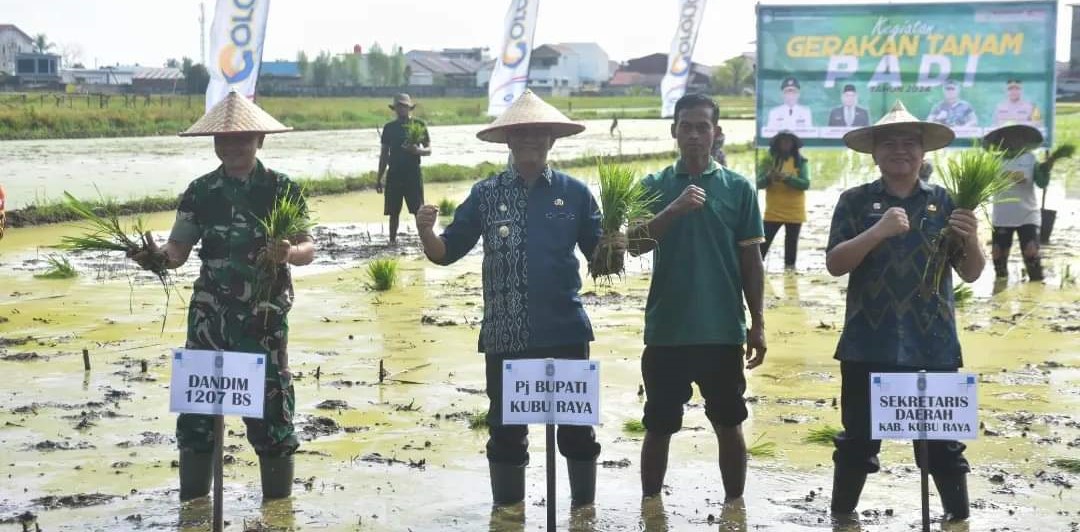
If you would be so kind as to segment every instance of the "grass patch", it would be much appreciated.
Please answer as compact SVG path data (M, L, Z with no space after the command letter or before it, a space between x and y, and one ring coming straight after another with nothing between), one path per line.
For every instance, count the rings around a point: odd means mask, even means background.
M457 205L454 201L447 198L442 198L438 204L439 215L445 217L453 217L456 211Z
M639 419L629 419L623 422L623 431L633 434L641 434L645 433L646 429L642 423Z
M392 288L397 284L398 274L398 263L397 259L389 258L377 258L368 263L367 274L370 288L377 291L386 291Z
M43 273L34 275L35 278L52 280L63 279L70 279L78 276L78 272L66 257L61 255L50 255L46 258L50 268Z
M488 412L486 411L475 411L468 414L466 419L470 430L477 430L485 429L488 427L487 416Z
M1071 473L1075 473L1080 474L1080 459L1064 458L1057 459L1051 460L1050 464L1054 466L1065 470Z
M747 447L747 453L749 456L761 458L771 458L776 457L778 453L776 443L770 441L760 442L765 435L764 433L757 437L751 445Z
M803 442L807 443L823 445L833 445L834 439L842 430L842 429L828 425L827 425L813 429L803 438Z
M954 301L956 305L963 305L970 301L973 297L973 291L969 284L961 283L953 288Z

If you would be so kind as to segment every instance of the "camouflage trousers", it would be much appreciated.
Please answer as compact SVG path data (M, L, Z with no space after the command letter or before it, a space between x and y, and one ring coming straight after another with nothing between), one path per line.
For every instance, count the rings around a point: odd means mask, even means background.
M293 423L296 396L290 377L279 374L280 367L287 366L287 340L288 326L285 314L274 313L253 315L247 305L230 308L219 305L213 296L195 293L189 308L186 349L216 350L267 354L269 362L266 369L264 419L244 418L247 439L258 455L272 457L291 455L299 446ZM196 414L180 414L177 420L176 437L180 450L207 453L214 451L213 416Z

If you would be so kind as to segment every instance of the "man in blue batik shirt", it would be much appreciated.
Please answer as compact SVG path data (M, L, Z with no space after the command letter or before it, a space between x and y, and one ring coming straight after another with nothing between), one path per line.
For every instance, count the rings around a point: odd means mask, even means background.
M525 467L528 462L527 425L502 425L502 364L505 360L529 358L588 359L593 330L578 295L581 284L575 247L590 258L601 237L600 211L587 185L547 166L547 155L555 139L580 133L585 127L573 122L528 90L490 126L476 135L483 141L508 144L514 162L503 172L476 183L441 237L433 232L439 208L425 204L416 215L418 230L426 256L437 264L448 265L464 257L482 236L484 255L482 269L484 313L478 349L485 354L489 434L487 449L493 499L496 505L516 504L524 499ZM595 492L596 458L601 450L591 426L558 426L558 448L566 459L574 506L592 504Z
M947 126L919 121L899 103L875 125L854 130L844 136L845 144L854 151L871 154L881 175L880 179L844 191L834 211L827 248L826 267L834 277L849 274L845 323L834 357L841 362L841 412L844 431L834 438L834 476L831 509L836 516L853 514L868 474L878 472L881 441L871 439L870 374L876 372L956 371L963 364L957 333L951 271L942 276L939 287L923 277L942 231L947 228L962 244L946 259L962 280L971 283L979 277L986 263L978 240L977 221L972 211L955 207L944 188L921 181L918 174L926 152L946 147L955 137ZM916 461L927 464L939 493L947 520L967 519L969 510L966 476L970 468L963 454L965 446L957 441L935 440L928 442L928 457L915 447Z

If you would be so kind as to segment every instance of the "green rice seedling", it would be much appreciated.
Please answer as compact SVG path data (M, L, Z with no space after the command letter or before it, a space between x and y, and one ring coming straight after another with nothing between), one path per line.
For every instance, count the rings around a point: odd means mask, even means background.
M64 205L71 214L84 222L87 233L77 236L61 236L61 248L72 251L123 252L129 257L150 250L152 242L142 220L137 218L130 229L123 228L115 203L103 201L100 214L91 206L65 191L64 196ZM164 255L151 254L152 262L148 270L156 275L166 295L165 309L163 313L162 333L164 330L172 283Z
M406 139L404 144L409 145L419 146L425 141L427 134L427 128L423 123L417 120L410 120L405 126Z
M457 205L454 201L447 198L443 198L438 202L439 215L445 217L453 217L457 207Z
M995 197L1013 186L1014 182L1009 173L1005 172L1005 155L1002 151L990 149L968 149L948 161L940 175L941 181L956 208L974 211L991 202ZM953 258L962 252L962 242L954 235L949 227L945 227L938 236L935 248L927 264L923 279L923 293L938 294L943 277Z
M602 159L597 159L597 171L599 176L602 237L589 264L589 271L594 279L605 277L609 282L613 275L621 275L625 269L624 264L625 248L619 241L625 241L625 234L622 228L639 224L647 220L652 214L648 207L656 198L657 194L650 194L638 178L634 169L629 166L606 162Z
M473 430L480 430L488 427L487 416L488 412L486 411L475 411L468 414L467 419L468 427Z
M369 287L377 291L385 291L394 287L397 283L398 269L398 259L388 258L373 259L368 265L367 272L369 280Z
M1054 466L1065 470L1071 473L1075 473L1080 474L1080 459L1067 458L1053 459L1050 464Z
M959 283L953 290L954 300L956 305L964 305L973 298L973 291L971 287L965 283Z
M77 277L78 273L75 268L65 256L57 255L51 255L46 258L50 268L43 273L34 275L35 278L52 280L57 279L69 279Z
M810 443L822 445L833 445L834 438L842 431L842 429L828 425L812 429L803 440L804 443Z
M316 224L309 216L304 199L304 192L302 188L295 191L290 187L277 197L270 212L259 221L265 232L266 246L272 246L277 242L308 234ZM255 299L257 305L268 304L285 266L271 261L265 250L256 261L256 276ZM268 319L269 313L264 316L264 321Z
M776 442L763 442L759 441L766 435L763 433L757 437L751 445L747 447L747 454L754 457L771 458L777 456Z
M1050 153L1048 157L1050 160L1054 161L1071 158L1076 152L1076 146L1071 143L1065 143L1053 149Z
M645 427L639 419L629 419L624 421L623 426L623 431L633 434L641 434L645 432Z
M1071 264L1066 264L1061 275L1060 288L1063 289L1067 286L1071 286L1076 284L1076 279L1071 273Z

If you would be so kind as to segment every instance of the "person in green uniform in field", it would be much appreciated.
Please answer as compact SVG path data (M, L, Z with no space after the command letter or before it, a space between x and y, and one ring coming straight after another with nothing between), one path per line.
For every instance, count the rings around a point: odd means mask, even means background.
M377 176L376 191L384 196L384 214L389 216L389 244L394 245L396 240L403 200L406 205L409 213L415 215L424 202L424 195L421 168L421 157L431 155L430 140L426 124L410 115L415 105L408 94L402 93L396 96L389 107L396 113L396 119L384 125L381 135L381 149Z
M308 212L300 188L285 175L267 168L255 156L266 134L290 130L238 93L232 92L181 136L214 136L215 151L223 165L192 182L182 196L175 221L167 243L160 247L154 245L132 258L145 268L163 261L167 268L178 268L186 262L195 243L202 242L198 254L203 263L189 305L186 348L267 354L264 419L244 418L249 441L259 457L263 496L267 499L289 497L293 479L293 454L299 446L292 421L295 401L288 361L287 316L294 299L289 266L311 264L316 249L309 233L292 235L288 239L269 243L260 220L268 215L278 198L288 194ZM178 418L176 434L180 453L180 499L187 500L208 495L212 478L213 416L181 413ZM278 269L272 283L256 267L257 261L268 259Z

